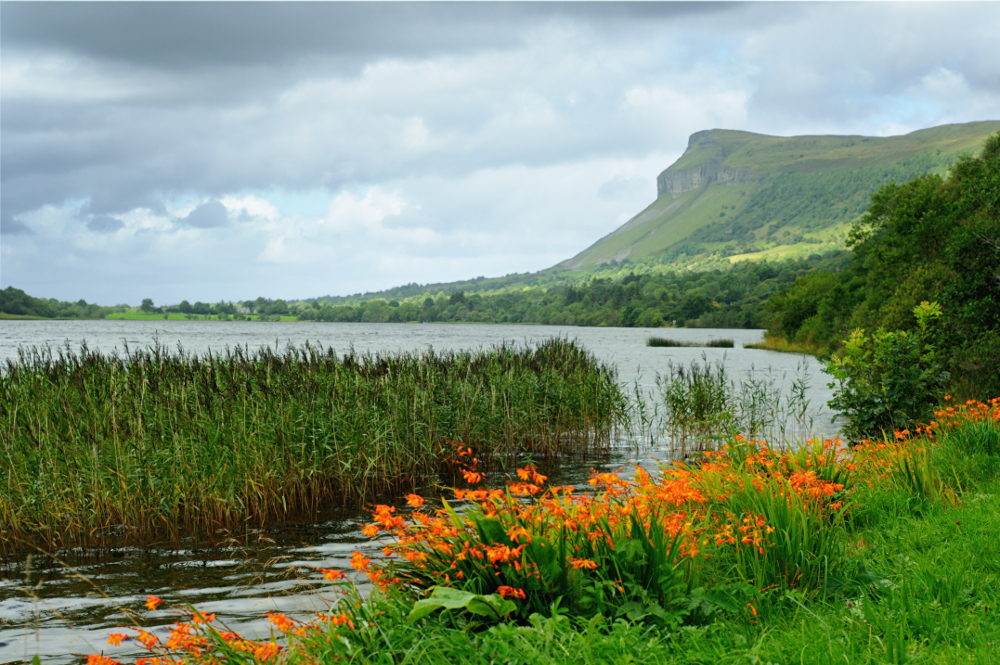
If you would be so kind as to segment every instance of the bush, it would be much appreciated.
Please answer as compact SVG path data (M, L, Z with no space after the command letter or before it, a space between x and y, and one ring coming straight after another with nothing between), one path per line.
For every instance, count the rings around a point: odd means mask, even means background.
M836 379L827 385L835 391L829 406L846 417L848 422L844 430L849 439L858 440L891 433L928 419L950 377L939 360L932 339L931 323L942 315L940 305L924 302L912 309L918 324L918 330L889 332L880 327L871 337L859 328L845 341L844 350L826 362L826 371Z

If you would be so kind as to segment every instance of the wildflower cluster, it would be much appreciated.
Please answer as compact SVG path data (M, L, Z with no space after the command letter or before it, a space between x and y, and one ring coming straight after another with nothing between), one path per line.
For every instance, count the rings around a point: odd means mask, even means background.
M135 660L135 665L184 665L200 663L214 665L229 662L279 663L293 662L305 665L314 662L309 647L342 627L353 631L355 627L352 616L345 612L318 613L310 622L297 621L282 613L272 612L267 613L268 620L281 635L267 639L248 639L218 623L215 613L202 613L190 608L175 609L178 619L171 627L165 639L141 628L132 628L133 635L113 633L108 636L108 644L118 646L133 640L151 655ZM87 660L87 665L122 665L121 661L116 660L102 654L91 654ZM325 579L338 582L346 577L340 571L319 569ZM149 595L146 604L147 609L155 610L164 602L159 598Z
M483 594L495 593L521 601L518 614L524 617L560 598L581 613L602 611L640 597L668 606L703 561L728 549L745 550L747 556L765 557L773 547L778 527L764 502L747 501L747 495L768 495L770 500L796 506L810 514L819 529L845 512L846 461L837 441L828 441L796 453L774 451L762 442L738 441L742 455L724 451L706 454L698 464L675 463L654 476L637 466L630 480L617 473L591 473L591 492L579 492L570 487L545 487L547 478L530 465L517 471L517 481L502 489L454 489L455 499L470 503L461 515L448 501L434 511L421 510L423 501L409 501L416 509L404 519L388 506L377 506L365 534L390 536L383 549L388 561L375 566L380 581L391 580L416 589L455 585Z
M972 422L1000 423L1000 398L994 398L985 402L970 399L963 404L951 405L934 411L935 418L926 429L928 433L932 434L936 432L948 431ZM951 401L951 395L945 396L946 401Z

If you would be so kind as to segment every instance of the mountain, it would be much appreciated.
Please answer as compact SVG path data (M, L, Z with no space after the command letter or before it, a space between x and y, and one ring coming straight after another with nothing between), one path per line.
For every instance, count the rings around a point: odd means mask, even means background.
M894 137L832 136L777 137L740 131L714 129L693 134L684 155L657 177L658 198L630 221L557 267L573 271L600 269L604 265L616 266L622 262L710 268L744 259L803 257L842 247L850 224L867 209L871 193L890 181L902 182L926 171L943 175L960 154L976 152L987 136L1000 130L1000 120L940 126Z
M685 269L706 270L725 268L741 260L805 259L843 248L850 225L868 208L871 194L889 181L902 182L927 172L943 175L960 154L977 152L988 135L1000 131L1000 120L938 126L896 137L830 136L777 137L741 131L714 129L693 134L684 155L657 176L657 199L625 224L570 259L539 272L425 285L415 283L382 291L354 295L312 298L308 301L341 304L373 299L399 300L441 293L495 293L530 287L548 287L578 283L595 276L620 279L634 271Z

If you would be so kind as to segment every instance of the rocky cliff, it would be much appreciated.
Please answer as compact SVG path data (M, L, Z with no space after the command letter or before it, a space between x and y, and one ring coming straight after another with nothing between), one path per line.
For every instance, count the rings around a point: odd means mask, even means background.
M657 197L669 196L675 198L686 192L716 183L727 185L746 184L760 182L763 176L749 168L735 168L724 165L725 160L732 151L758 135L741 132L724 132L728 134L746 134L747 140L743 141L721 143L717 140L721 130L708 130L694 133L689 139L689 144L682 158L676 163L659 174L657 178ZM686 158L697 156L701 163L685 167Z

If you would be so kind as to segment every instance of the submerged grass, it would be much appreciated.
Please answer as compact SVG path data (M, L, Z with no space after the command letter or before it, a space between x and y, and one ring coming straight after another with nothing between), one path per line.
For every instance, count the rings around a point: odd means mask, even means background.
M239 348L220 354L192 355L159 346L115 356L67 349L22 351L0 374L0 433L4 476L0 483L0 543L5 553L31 542L48 548L93 544L103 537L164 540L194 533L210 538L214 531L315 513L425 484L447 468L452 438L475 446L485 464L529 452L536 458L609 446L615 430L627 423L627 401L616 382L616 372L572 341L555 338L528 349L505 344L476 352L357 354L308 345L279 352L266 347L254 352Z
M809 383L808 366L804 361L797 366L795 376L786 388L783 375L780 382L771 370L758 370L753 368L737 382L729 377L721 360L712 365L703 353L701 363L693 360L688 367L668 361L667 371L656 378L658 394L654 399L653 413L644 419L653 422L653 427L668 435L673 452L683 457L690 452L716 448L723 442L738 434L752 441L764 439L777 446L788 445L789 440L797 436L802 440L809 435L813 424L806 395Z
M734 341L731 339L720 339L710 340L703 344L691 342L683 342L655 336L651 336L647 340L646 346L651 347L694 347L725 348L734 348Z

